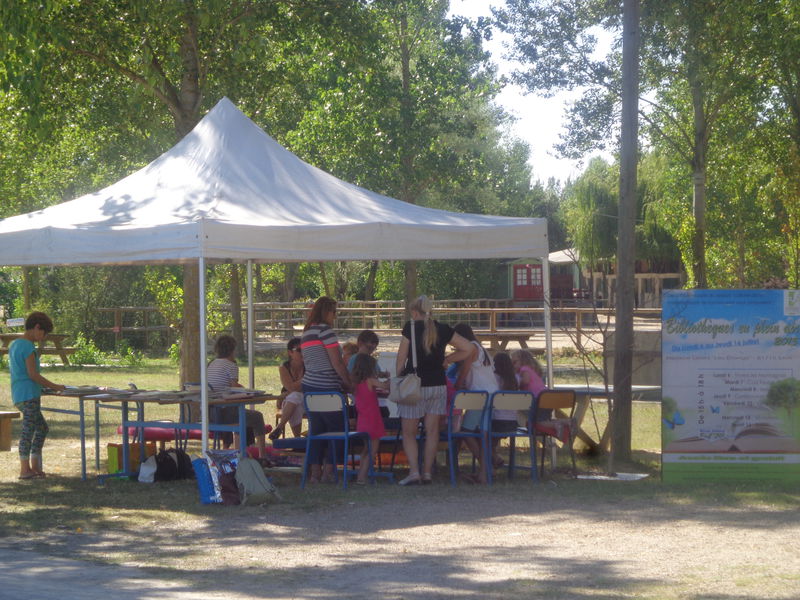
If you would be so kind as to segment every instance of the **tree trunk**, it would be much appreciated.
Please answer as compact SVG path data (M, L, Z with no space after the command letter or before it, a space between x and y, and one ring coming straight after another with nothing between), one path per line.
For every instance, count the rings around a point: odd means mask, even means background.
M181 325L181 352L180 385L189 382L200 382L200 354L199 299L199 269L197 264L188 264L184 266L183 293L183 319Z
M375 284L379 261L371 261L369 266L368 275L365 286L364 295L364 300L370 301L375 299Z
M706 258L705 254L706 212L706 181L707 161L706 157L708 141L706 120L703 102L704 96L700 82L695 79L691 82L693 107L694 135L692 165L694 230L693 235L693 269L696 289L707 289Z
M264 295L262 279L262 269L260 264L254 264L254 281L253 285L254 295L254 300L257 302L264 302Z
M31 299L31 267L22 267L23 296L23 309L26 314L30 312L32 304Z
M290 302L294 301L296 294L296 281L299 268L299 263L284 263L284 275L283 298L284 302Z
M405 287L406 309L407 317L410 318L410 313L408 312L408 308L417 296L417 261L405 261Z
M326 267L324 262L320 261L319 264L324 291L324 295L332 298L333 297L327 275Z
M615 331L614 396L612 414L612 453L608 467L613 471L613 460L630 460L632 420L631 382L633 341L634 278L635 262L635 222L637 201L638 124L639 50L639 0L623 0L623 82L620 166L620 191L617 258L617 294Z
M233 321L232 328L232 335L237 341L237 355L241 358L246 356L241 305L242 307L242 300L239 265L231 264L230 280L229 299L231 307L231 312Z

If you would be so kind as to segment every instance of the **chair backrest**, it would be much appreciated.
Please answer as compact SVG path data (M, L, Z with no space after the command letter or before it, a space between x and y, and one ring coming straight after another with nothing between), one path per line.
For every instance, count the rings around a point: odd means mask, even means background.
M574 408L576 400L576 394L574 390L543 390L538 397L538 408L547 410L558 409L572 411Z
M308 412L331 412L343 410L345 400L342 394L338 392L310 392L303 395Z
M452 408L456 408L464 410L483 410L486 404L488 393L484 391L460 391L455 394Z
M493 409L508 410L530 411L533 400L533 393L526 391L499 391L492 393L492 405Z

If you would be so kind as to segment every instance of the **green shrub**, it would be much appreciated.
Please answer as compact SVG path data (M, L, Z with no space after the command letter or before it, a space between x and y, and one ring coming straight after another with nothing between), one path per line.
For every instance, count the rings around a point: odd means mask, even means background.
M86 338L81 334L77 334L75 345L76 351L72 354L71 363L78 365L99 365L107 363L108 358L106 354L97 348L93 341Z
M133 367L140 366L144 363L145 357L142 352L131 347L127 340L121 340L117 346L116 352L119 357L120 364Z
M171 361L176 365L180 364L181 351L181 347L179 342L174 342L170 347L168 351L168 355Z

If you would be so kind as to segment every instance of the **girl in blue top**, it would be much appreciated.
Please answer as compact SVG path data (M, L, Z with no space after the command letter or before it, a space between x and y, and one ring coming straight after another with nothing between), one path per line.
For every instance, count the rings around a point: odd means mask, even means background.
M33 312L26 318L24 336L13 341L9 348L9 363L12 399L14 404L22 414L22 430L19 444L20 466L20 479L44 478L45 474L42 468L42 448L49 429L41 411L41 403L40 399L42 386L58 391L63 391L65 386L53 383L40 374L39 358L36 349L36 344L42 341L53 329L53 322L44 312Z

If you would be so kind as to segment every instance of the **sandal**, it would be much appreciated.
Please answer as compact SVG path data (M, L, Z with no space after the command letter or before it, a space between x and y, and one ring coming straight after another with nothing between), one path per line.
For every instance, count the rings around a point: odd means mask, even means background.
M268 433L268 437L270 440L274 440L278 439L281 435L283 431L283 428L277 428Z
M421 480L422 485L427 485L432 484L432 475L429 473L425 473L427 474L424 474Z
M33 472L31 472L23 475L19 475L18 479L21 480L28 480L32 479L37 478L37 474Z
M403 479L398 482L398 485L402 486L406 486L414 484L420 484L421 480L419 474L409 475Z

